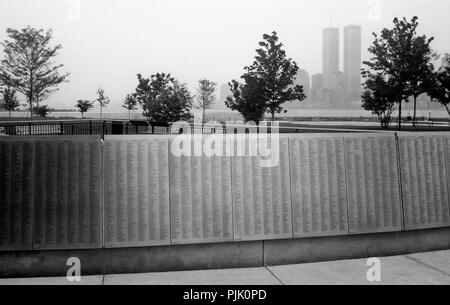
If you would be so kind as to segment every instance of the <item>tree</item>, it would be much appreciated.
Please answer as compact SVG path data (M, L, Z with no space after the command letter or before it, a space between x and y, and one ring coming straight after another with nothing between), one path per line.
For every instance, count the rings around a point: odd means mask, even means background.
M97 97L96 101L97 101L100 107L100 118L103 118L103 108L105 108L110 104L110 100L108 96L105 95L105 91L103 89L99 88L97 91Z
M249 77L257 79L262 82L263 95L266 102L266 108L272 117L273 122L275 119L275 113L281 113L283 110L283 103L295 101L303 101L306 97L303 90L303 86L298 85L294 86L294 81L299 69L297 63L290 58L287 58L286 53L283 49L283 44L278 42L279 39L275 31L271 35L265 34L263 36L264 41L259 42L260 48L256 50L257 54L252 65L245 68Z
M7 34L9 39L0 44L4 47L5 58L0 62L0 82L15 89L19 92L25 95L30 111L30 115L32 118L34 105L38 106L40 102L46 98L52 93L58 90L57 86L66 81L69 74L60 74L59 69L64 65L54 65L53 60L57 55L62 46L58 45L51 47L49 42L52 38L52 30L46 32L42 29L38 30L28 27L21 30L7 29Z
M385 80L381 74L371 75L365 75L366 77L364 88L365 90L362 95L362 106L365 110L370 111L377 116L380 122L382 128L389 128L391 121L391 117L395 107L395 87L391 84Z
M38 116L43 117L41 118L45 118L54 110L49 107L50 106L44 105L37 105L37 106L33 108L34 113Z
M193 98L185 84L181 83L176 80L169 74L162 73L158 73L148 78L143 78L141 74L138 74L138 85L135 93L135 97L143 109L143 115L147 117L148 121L153 122L175 122L183 120L189 120L192 118L190 111L192 107Z
M448 54L444 57L442 65L436 73L435 72L431 80L432 84L429 88L428 92L433 102L438 102L443 105L450 117L450 54Z
M207 79L202 79L198 81L197 95L197 100L199 108L202 109L202 122L204 123L206 122L205 118L206 112L206 110L211 108L211 106L215 99L216 98L215 93L217 84Z
M431 61L435 56L430 47L433 38L427 39L426 36L417 36L418 18L414 16L410 22L404 18L400 20L396 18L393 21L394 25L393 29L383 29L380 36L373 32L374 40L373 45L369 47L369 51L372 55L369 61L363 62L368 68L363 70L363 72L371 73L371 70L379 74L384 78L397 89L394 99L398 105L399 113L399 130L401 129L402 101L408 102L408 97L413 96L414 100L414 116L416 112L416 100L419 95L427 90L428 85L427 80L430 76L432 69Z
M10 87L5 87L1 93L3 97L2 98L3 104L1 105L3 109L4 109L9 112L9 116L11 119L11 113L12 111L16 111L20 106L20 104L16 95L16 90Z
M408 92L413 98L414 109L413 120L413 126L416 127L417 98L422 94L428 91L432 84L430 81L433 77L433 69L434 71L433 61L437 58L437 54L433 52L430 46L431 42L435 39L432 37L428 39L424 34L424 36L414 37L412 44L410 58L408 58Z
M84 117L84 113L85 113L89 112L93 107L94 109L94 102L87 100L79 99L81 100L78 100L76 105L75 106L81 114L82 116L83 119Z
M131 94L128 94L125 98L122 107L128 110L129 114L129 121L131 118L131 111L134 111L138 109L137 106L138 102L135 97Z
M232 110L238 111L244 118L246 122L252 121L258 124L264 117L266 110L266 101L263 95L263 84L259 79L247 77L244 84L241 84L235 80L228 84L233 96L228 96L225 102L226 106Z

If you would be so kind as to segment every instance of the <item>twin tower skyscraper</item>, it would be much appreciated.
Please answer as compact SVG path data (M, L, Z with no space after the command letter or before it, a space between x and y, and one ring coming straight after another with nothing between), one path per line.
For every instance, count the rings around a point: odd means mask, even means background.
M362 42L361 33L361 26L357 25L349 25L344 28L344 56L343 73L340 69L340 32L339 28L327 28L323 30L323 70L321 75L315 76L321 78L321 93L322 101L332 106L345 106L343 103L359 100L361 93Z

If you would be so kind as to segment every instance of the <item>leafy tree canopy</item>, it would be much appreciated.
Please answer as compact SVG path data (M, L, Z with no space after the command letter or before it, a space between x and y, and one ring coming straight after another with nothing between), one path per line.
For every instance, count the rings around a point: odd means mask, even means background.
M205 122L205 114L206 110L211 108L212 104L216 98L215 93L217 84L207 79L202 79L198 81L197 95L196 99L197 99L198 106L203 112L202 121Z
M92 101L81 99L79 100L78 100L75 106L82 115L82 117L84 117L84 113L89 112L93 107L94 109L94 102Z
M257 123L264 119L264 115L266 111L266 101L263 93L263 82L255 78L248 77L243 85L235 80L233 80L229 85L233 96L228 96L225 102L226 106L232 110L239 111L246 121L253 121Z
M365 110L370 111L379 118L380 123L383 128L388 128L390 124L391 120L391 116L394 110L395 105L395 101L396 89L392 84L385 80L381 74L372 74L370 75L366 75L366 80L364 86L365 90L362 95L362 106Z
M128 94L125 98L123 102L122 107L128 110L129 115L129 119L131 119L131 111L134 111L138 109L137 104L138 106L138 102L137 100L133 94Z
M263 34L263 41L259 42L260 48L256 50L257 54L252 65L244 68L248 72L241 78L246 79L255 78L260 85L257 86L262 88L262 95L266 103L266 109L272 116L272 120L274 120L275 114L283 111L283 104L296 100L303 101L306 97L303 90L303 86L298 85L294 86L295 78L299 70L297 63L287 56L282 44L279 40L277 33L275 31L270 34Z
M132 94L128 94L125 98L123 102L122 107L129 111L133 111L137 110L138 101L137 100Z
M185 120L189 120L192 118L191 113L193 98L185 84L179 82L168 74L162 73L158 73L148 78L143 78L141 74L138 74L138 85L134 96L142 107L143 109L143 115L147 117L150 122L175 122Z
M34 114L43 118L45 118L54 110L47 105L39 105L33 108Z
M429 80L432 74L433 68L432 62L436 58L436 54L432 51L430 45L433 39L417 35L417 29L419 25L417 17L413 17L409 22L405 17L401 20L396 17L393 21L394 25L392 29L383 29L380 35L373 33L374 39L373 44L368 48L372 56L369 61L364 62L365 67L362 73L373 73L380 74L386 79L397 89L394 98L395 103L399 104L399 130L401 127L401 106L404 101L408 102L410 96L414 96L414 113L416 113L416 100L419 95L425 92L429 89L430 84Z
M55 65L53 61L62 47L62 45L50 46L50 42L52 38L52 30L44 31L45 30L28 27L21 30L17 30L9 28L7 30L8 39L1 44L4 48L4 58L0 64L0 83L13 88L24 95L27 99L30 108L31 116L33 113L33 106L38 104L52 93L58 90L58 85L67 81L69 74L66 73L60 74L59 69L64 65Z
M0 100L3 102L0 105L3 109L9 112L9 116L11 116L11 112L14 111L18 110L20 106L20 104L18 99L16 95L16 91L12 88L10 87L6 87L0 92L2 96Z

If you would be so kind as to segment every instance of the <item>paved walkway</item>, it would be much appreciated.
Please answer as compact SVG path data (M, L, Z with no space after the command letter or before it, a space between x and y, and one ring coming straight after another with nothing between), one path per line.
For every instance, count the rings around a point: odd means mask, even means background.
M172 284L185 285L253 285L334 284L354 284L358 285L377 284L450 284L450 251L443 251L380 258L380 282L370 282L367 278L367 274L372 275L377 274L370 271L375 270L373 265L367 266L368 260L363 259L281 266L254 268L173 272L115 275L84 276L79 284L90 285L114 285L119 284L134 285ZM72 284L65 278L32 278L28 279L0 279L0 285L14 284L19 285L31 285L38 284L63 285Z

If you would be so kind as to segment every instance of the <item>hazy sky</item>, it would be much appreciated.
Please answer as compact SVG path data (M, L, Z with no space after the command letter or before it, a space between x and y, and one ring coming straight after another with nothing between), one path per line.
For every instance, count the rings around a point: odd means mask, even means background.
M276 30L290 57L311 74L322 72L322 29L331 25L342 28L349 24L361 24L363 32L363 47L365 51L372 40L371 33L391 25L394 16L419 16L420 32L435 36L434 49L441 53L450 51L450 1L446 0L176 0L0 0L0 40L5 40L7 27L22 28L28 25L45 29L52 28L54 32L54 43L61 43L63 47L57 61L65 65L64 69L71 73L70 82L61 86L61 90L48 99L47 103L52 107L71 108L79 98L94 99L97 87L102 86L113 101L110 111L119 110L122 99L126 94L133 91L137 83L136 74L140 73L147 77L156 72L168 72L194 89L199 78L207 77L221 84L241 75L243 67L251 63L262 34ZM368 55L364 50L363 59ZM341 29L341 47L343 42Z

